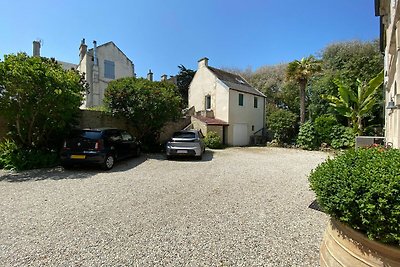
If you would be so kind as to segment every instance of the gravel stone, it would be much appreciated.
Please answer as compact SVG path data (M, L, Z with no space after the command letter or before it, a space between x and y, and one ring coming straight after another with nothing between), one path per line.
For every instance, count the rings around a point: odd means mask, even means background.
M252 148L230 148L223 150L208 150L201 161L189 159L166 160L162 154L150 154L118 163L113 170L106 172L93 168L81 168L66 171L61 168L56 168L15 173L0 170L0 261L2 266L308 266L319 266L319 247L328 218L325 214L309 207L316 197L308 187L307 174L328 157L327 153L278 148L256 147Z

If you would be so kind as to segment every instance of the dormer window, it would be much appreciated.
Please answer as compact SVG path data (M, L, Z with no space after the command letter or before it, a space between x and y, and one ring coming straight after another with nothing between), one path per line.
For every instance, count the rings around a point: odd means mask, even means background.
M210 95L206 95L205 98L205 109L207 110L211 110L211 97Z
M241 79L239 78L235 78L235 80L241 84L245 84L245 82Z

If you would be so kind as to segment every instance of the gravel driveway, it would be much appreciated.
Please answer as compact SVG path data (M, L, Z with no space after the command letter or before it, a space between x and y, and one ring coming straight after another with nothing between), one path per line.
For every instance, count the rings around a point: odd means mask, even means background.
M119 163L111 172L105 172L88 168L66 171L59 168L26 172L17 174L0 171L0 266L319 266L319 247L327 220L326 215L309 207L315 196L308 188L307 176L311 169L328 157L325 153L276 148L231 148L223 150L207 151L202 161L184 160L166 161L162 155L153 154Z

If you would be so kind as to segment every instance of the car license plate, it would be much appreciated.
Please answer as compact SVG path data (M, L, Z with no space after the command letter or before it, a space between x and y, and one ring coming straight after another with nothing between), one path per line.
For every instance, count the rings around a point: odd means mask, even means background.
M85 155L71 155L71 159L85 159Z
M180 154L186 154L187 152L187 150L177 150L177 153Z

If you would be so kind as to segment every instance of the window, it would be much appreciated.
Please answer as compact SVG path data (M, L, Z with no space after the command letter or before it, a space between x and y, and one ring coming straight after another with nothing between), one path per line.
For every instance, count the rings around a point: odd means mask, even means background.
M258 97L254 97L254 108L258 108Z
M205 97L205 108L206 110L210 110L211 108L211 97L212 96L208 95Z
M239 106L244 106L244 95L239 93Z
M105 60L104 61L104 77L110 79L115 79L115 63L113 61Z
M132 134L131 136L128 132L124 131L123 133L122 131L122 140L125 141L133 141L134 137L133 139Z
M111 142L117 142L122 140L121 135L119 131L116 130L112 130L108 132L108 141Z

